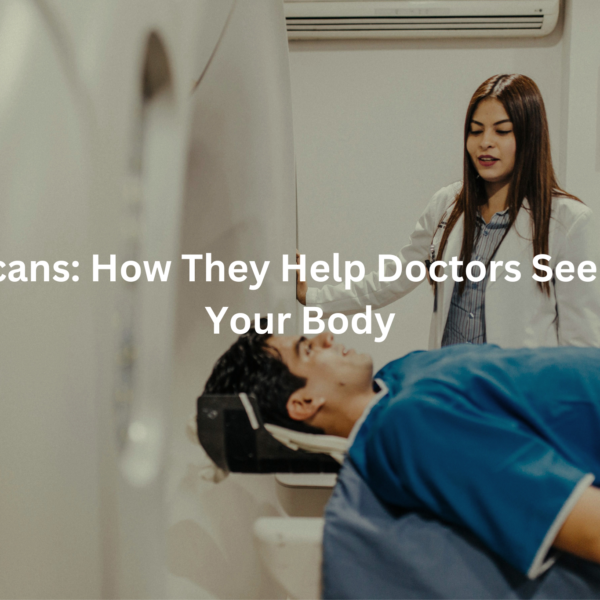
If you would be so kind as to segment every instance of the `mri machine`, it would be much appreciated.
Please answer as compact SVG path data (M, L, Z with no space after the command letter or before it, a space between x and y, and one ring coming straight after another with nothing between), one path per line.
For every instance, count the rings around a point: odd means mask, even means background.
M0 597L196 597L304 597L317 595L322 509L331 492L331 474L314 477L234 473L218 485L202 478L203 455L186 440L182 431L215 358L231 343L231 337L212 335L212 324L203 306L229 306L231 311L295 312L293 282L284 285L274 277L254 293L229 283L188 283L176 269L178 255L211 252L220 260L276 260L296 247L295 178L287 43L281 3L267 0L0 0L0 227L0 261L68 261L71 281L1 282L0 402ZM574 68L569 74L567 147L580 145L591 109L579 105L594 97L594 80L582 66L590 54L583 38L574 34L569 51ZM128 260L174 260L168 283L91 282L92 254L106 264L114 253L119 264ZM584 183L593 202L596 181L584 162L571 161L565 174ZM257 550L279 560L280 582L262 564ZM572 7L573 23L594 27L581 4ZM294 540L289 553L278 553L284 534Z
M0 261L23 261L29 270L30 261L66 261L70 275L68 282L23 280L2 285L1 391L0 597L254 597L279 594L277 586L259 568L251 535L255 517L282 514L272 475L253 482L241 476L219 490L197 478L183 434L186 418L216 356L231 340L215 338L204 306L228 304L232 309L294 312L294 289L273 279L252 293L226 283L191 284L177 273L179 254L211 252L220 259L272 260L296 249L294 165L287 42L281 4L269 1L199 0L1 0L0 9L0 204L2 211ZM174 261L168 283L91 281L92 255L106 265L113 253L119 265L127 260ZM223 516L235 502L244 502L228 524Z

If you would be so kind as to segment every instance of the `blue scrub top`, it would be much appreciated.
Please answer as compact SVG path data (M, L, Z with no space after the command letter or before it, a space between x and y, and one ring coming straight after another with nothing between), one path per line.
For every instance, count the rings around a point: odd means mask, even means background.
M376 376L388 386L388 393L370 410L348 453L367 485L384 501L410 509L431 511L445 521L467 527L510 564L533 577L532 566L540 563L540 551L554 540L556 523L566 517L562 506L588 486L589 474L600 475L600 349L564 347L557 348L504 350L492 345L460 345L427 352L414 352L385 366Z

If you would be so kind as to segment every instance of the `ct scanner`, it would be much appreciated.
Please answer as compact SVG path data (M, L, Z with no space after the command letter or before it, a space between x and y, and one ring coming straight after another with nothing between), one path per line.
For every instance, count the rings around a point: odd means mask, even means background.
M317 596L322 510L331 492L332 476L233 473L217 484L202 478L206 456L184 436L186 424L216 357L232 343L232 332L214 335L206 306L244 312L295 312L294 282L282 283L276 268L256 292L229 282L188 282L179 255L212 253L214 259L281 263L281 254L293 255L296 247L296 197L290 71L283 5L277 0L0 0L0 277L0 380L0 598L260 598ZM408 41L401 66L392 52L373 53L370 41L348 59L341 53L295 52L297 144L305 222L319 214L321 228L304 234L302 245L325 253L317 238L332 223L315 209L327 184L344 203L369 188L364 155L393 118L422 127L407 111L422 88L420 67L427 66L429 81L454 72L450 67L469 52L474 78L506 65L540 74L553 91L552 118L560 138L559 172L566 185L597 211L600 168L598 133L589 123L598 122L597 0L565 1L564 33L537 45L492 42L480 52L478 43L434 44L438 52L420 52L424 44ZM96 283L91 280L92 256L102 262L173 260L168 283L111 282L105 270ZM371 114L379 130L353 120L378 81L388 86ZM390 144L373 153L372 177L380 178L401 146ZM359 154L365 188L339 168L336 159L354 165ZM330 121L338 128L351 127L353 137L332 140ZM66 283L51 279L60 260L69 274ZM9 281L10 262L24 265L18 281ZM44 281L44 266L32 269L31 262L47 261L50 281ZM392 85L389 68L403 75ZM355 210L357 231L365 214ZM551 71L560 59L560 77Z
M228 306L248 311L295 311L293 282L283 285L275 275L255 293L225 283L191 284L177 274L179 254L211 252L219 259L275 260L296 250L295 183L288 56L282 4L270 1L198 0L1 0L0 5L0 261L23 261L26 271L20 282L2 283L0 363L2 369L0 415L0 597L92 598L107 597L255 597L280 593L260 568L252 541L253 520L282 513L273 476L235 477L218 488L197 478L184 435L185 422L215 358L232 340L214 335L204 306ZM105 265L114 254L119 265L128 260L174 261L168 283L91 280L92 255ZM31 280L30 261L67 261L68 282Z

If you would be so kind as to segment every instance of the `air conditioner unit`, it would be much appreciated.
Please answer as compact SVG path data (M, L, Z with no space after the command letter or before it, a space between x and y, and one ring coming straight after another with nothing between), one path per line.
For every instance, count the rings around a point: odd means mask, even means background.
M557 24L559 13L559 0L358 0L348 1L326 0L285 0L285 10L288 38L292 40L306 39L357 38L430 38L453 37L538 37L550 34Z

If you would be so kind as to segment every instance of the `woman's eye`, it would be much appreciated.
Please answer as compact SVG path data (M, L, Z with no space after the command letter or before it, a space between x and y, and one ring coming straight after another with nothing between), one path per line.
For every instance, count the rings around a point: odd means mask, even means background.
M482 133L482 130L476 130L478 131L472 130L468 133L470 133L470 135L476 135Z
M505 135L510 133L513 131L511 130L497 130L497 133L501 135Z

